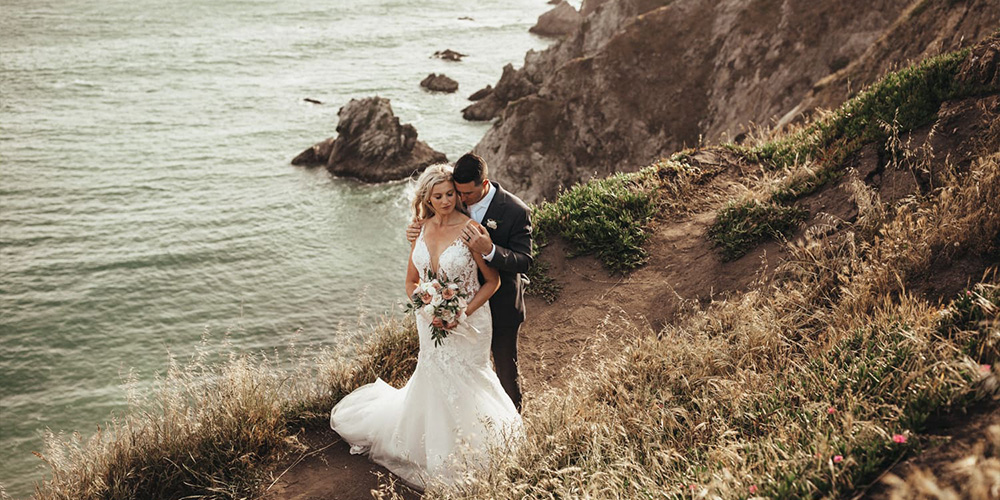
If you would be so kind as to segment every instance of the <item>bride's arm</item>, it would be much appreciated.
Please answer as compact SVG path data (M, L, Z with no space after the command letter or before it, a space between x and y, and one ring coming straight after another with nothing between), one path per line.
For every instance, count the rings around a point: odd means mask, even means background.
M498 271L486 264L481 254L473 252L473 256L480 271L485 279L485 281L473 298L469 301L466 310L466 314L470 315L488 301L499 288L500 284L500 279Z
M409 255L407 271L405 281L406 296L411 298L420 281L420 275L413 262L412 256L415 245L415 241L411 243L411 251Z

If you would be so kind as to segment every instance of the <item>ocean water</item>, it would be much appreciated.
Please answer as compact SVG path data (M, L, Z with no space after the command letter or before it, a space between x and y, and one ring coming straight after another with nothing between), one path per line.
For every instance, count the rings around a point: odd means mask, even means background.
M97 425L126 405L122 379L130 369L145 383L166 370L167 354L191 353L203 335L230 332L230 342L243 351L283 346L296 331L298 344L336 345L338 325L355 323L365 311L377 316L401 299L407 247L402 231L407 219L406 184L365 185L289 165L291 157L334 132L337 109L350 99L378 95L389 98L402 122L415 124L421 138L453 160L476 144L489 125L461 120L466 95L498 79L504 63L522 64L524 52L550 44L526 31L549 7L544 0L421 1L415 0L127 0L3 0L0 10L0 482L10 495L25 496L46 470L31 451L42 451L42 431L93 433ZM461 83L457 94L432 94L421 89L418 82L431 72L444 72ZM469 55L455 64L429 57L446 47Z

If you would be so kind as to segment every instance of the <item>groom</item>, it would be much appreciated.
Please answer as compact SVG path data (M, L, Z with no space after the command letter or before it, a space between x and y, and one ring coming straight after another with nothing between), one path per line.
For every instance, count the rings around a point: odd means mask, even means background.
M455 164L453 175L456 190L468 209L470 217L482 226L470 224L463 230L462 239L471 251L480 253L488 264L499 271L501 282L500 288L490 299L493 329L491 350L497 374L502 386L520 413L522 399L518 381L517 338L520 326L524 319L523 287L526 280L521 274L526 273L532 262L531 251L532 243L531 234L530 211L524 202L488 179L488 169L485 161L477 155L465 154ZM420 229L419 222L409 225L407 236L411 243L418 237Z

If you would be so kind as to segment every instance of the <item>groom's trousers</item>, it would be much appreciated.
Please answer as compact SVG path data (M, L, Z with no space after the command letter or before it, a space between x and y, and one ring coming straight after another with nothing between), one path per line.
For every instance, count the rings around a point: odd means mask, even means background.
M520 324L507 326L494 325L491 347L496 372L503 388L514 404L519 413L521 409L521 395L519 384L517 354L517 341Z

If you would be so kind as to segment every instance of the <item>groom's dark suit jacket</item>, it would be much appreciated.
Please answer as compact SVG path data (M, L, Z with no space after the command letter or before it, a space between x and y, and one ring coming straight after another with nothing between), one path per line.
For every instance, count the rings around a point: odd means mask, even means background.
M494 327L501 326L513 327L519 325L524 319L523 289L526 279L521 274L526 273L532 262L531 252L532 242L531 233L530 210L522 200L505 190L497 183L491 181L492 188L497 190L482 220L482 224L487 230L495 246L495 253L493 258L488 264L499 271L501 282L500 288L490 299ZM496 228L489 227L495 224Z

